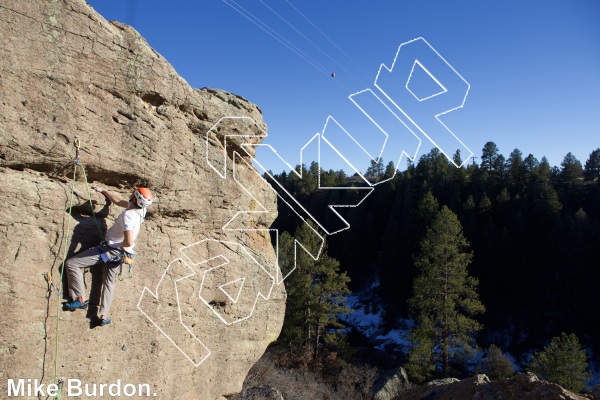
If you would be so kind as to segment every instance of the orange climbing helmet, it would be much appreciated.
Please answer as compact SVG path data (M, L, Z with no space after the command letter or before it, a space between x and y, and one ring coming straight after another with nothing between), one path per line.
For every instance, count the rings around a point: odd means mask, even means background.
M139 207L144 208L145 208L151 205L153 197L151 191L147 188L144 187L134 188L134 194L136 203Z

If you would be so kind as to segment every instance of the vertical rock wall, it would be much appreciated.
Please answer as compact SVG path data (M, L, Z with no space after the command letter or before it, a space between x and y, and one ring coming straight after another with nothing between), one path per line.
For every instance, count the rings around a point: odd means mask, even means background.
M211 89L194 90L131 27L115 22L107 22L82 0L0 0L0 197L3 206L0 215L0 389L5 395L9 379L33 379L48 383L61 379L79 379L83 384L148 384L159 399L217 399L239 391L248 370L280 332L285 304L284 285L276 285L275 255L266 230L276 216L275 194L243 157L235 154L243 143L259 143L266 129L259 109L239 96ZM70 253L96 244L101 238L87 203L88 193L81 168L77 169L72 217L68 212L74 168L74 136L81 140L80 157L90 181L127 196L134 185L150 186L156 198L136 244L137 256L132 277L118 282L109 326L96 328L90 325L100 281L101 268L94 268L85 278L92 295L90 311L64 312L59 307L65 296L51 293L42 273L50 271L57 287L64 250ZM93 193L92 198L101 231L111 224L121 210L106 204L103 196ZM240 211L251 211L235 221L235 230L222 229ZM247 117L226 119L206 135L222 117ZM233 134L250 135L244 138L226 139Z

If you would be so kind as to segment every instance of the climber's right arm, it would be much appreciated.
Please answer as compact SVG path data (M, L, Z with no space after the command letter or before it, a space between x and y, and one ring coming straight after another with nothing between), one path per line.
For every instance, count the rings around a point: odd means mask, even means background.
M128 201L123 199L118 195L102 188L97 186L92 186L92 189L104 195L108 200L114 204L124 208L126 208L130 205Z

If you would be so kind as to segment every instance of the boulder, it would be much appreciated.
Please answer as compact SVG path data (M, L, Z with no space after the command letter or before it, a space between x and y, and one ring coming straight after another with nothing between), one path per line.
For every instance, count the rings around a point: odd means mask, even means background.
M512 378L499 380L492 383L496 390L509 395L518 396L527 396L528 399L569 400L582 400L587 398L567 390L556 384L539 379L535 374L528 372L526 373L518 373Z
M594 399L600 399L600 385L596 385L591 391L591 394Z
M404 390L410 387L410 383L408 379L406 371L401 367L384 372L373 385L373 400L392 400Z
M412 400L429 399L446 400L457 399L466 400L470 399L485 400L507 399L558 400L583 400L587 398L566 390L558 385L541 380L531 373L518 373L512 377L491 382L486 375L480 374L460 381L453 378L435 381L427 384L406 390L396 397L396 400Z
M284 400L284 398L279 390L267 385L262 386L249 388L245 389L239 394L229 400Z
M215 89L193 89L133 28L117 22L107 22L82 0L31 0L3 3L0 7L0 192L3 208L0 223L0 310L0 388L4 394L8 380L29 379L48 384L61 381L64 389L77 381L90 385L148 385L157 398L214 400L240 392L246 373L280 332L285 310L285 291L275 278L278 272L268 229L276 215L276 195L249 162L253 152L241 145L259 143L267 132L260 109L240 96ZM89 311L62 312L67 278L60 279L63 257L98 243L106 227L111 225L121 211L96 192L90 193L86 180L128 197L133 186L142 185L151 188L155 197L137 242L133 276L117 283L110 325L96 328L91 322L98 299L102 268L94 268L85 278L91 293ZM80 141L79 166L76 161L75 137ZM45 279L51 275L53 286Z

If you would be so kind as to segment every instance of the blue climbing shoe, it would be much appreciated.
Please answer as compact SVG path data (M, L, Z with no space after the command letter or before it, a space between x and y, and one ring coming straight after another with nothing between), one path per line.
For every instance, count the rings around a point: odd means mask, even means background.
M104 318L106 319L100 319L99 325L102 326L103 326L107 325L111 323L111 321L109 317Z
M65 309L69 311L74 311L78 309L87 309L88 305L88 301L87 300L82 303L80 301L77 300L73 301L64 303Z

